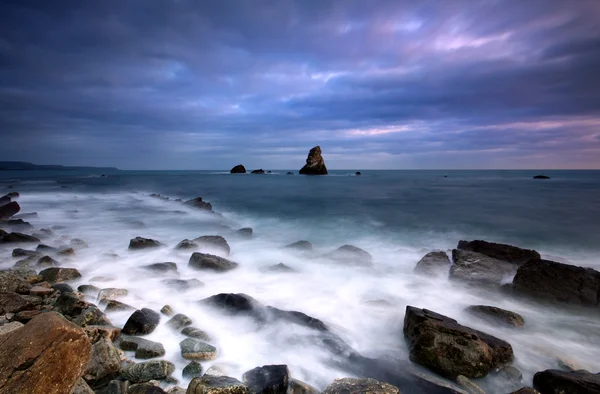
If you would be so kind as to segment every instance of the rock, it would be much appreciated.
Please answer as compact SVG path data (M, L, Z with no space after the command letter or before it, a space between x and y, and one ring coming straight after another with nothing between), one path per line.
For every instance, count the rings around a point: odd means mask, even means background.
M534 387L543 394L593 394L600 393L600 375L591 373L583 370L570 372L557 370L545 370L534 375L533 382Z
M0 315L8 313L16 313L25 310L31 310L35 309L35 305L25 298L15 293L9 292L0 292Z
M500 260L519 265L521 265L531 260L539 260L541 257L539 253L534 250L524 249L509 245L489 242L481 240L467 241L461 240L458 244L457 249L470 251L478 253Z
M80 378L77 382L71 394L94 394L94 392L89 386L84 379Z
M287 272L293 273L297 271L290 267L282 263L280 263L275 265L268 267L263 270L266 272L278 272L282 273Z
M24 324L20 322L14 321L9 323L1 325L0 326L0 343L1 343L4 337L25 326L24 325Z
M509 394L540 394L538 391L532 388L528 387L524 387L520 389Z
M165 262L161 263L156 263L143 266L143 268L154 272L177 272L177 264L173 262Z
M202 197L197 197L195 198L187 201L183 203L184 205L207 211L212 211L212 206L210 203L202 201Z
M246 173L246 170L244 166L240 164L235 166L230 170L230 173L234 174L235 173Z
M20 207L18 203L14 201L12 201L0 206L0 219L7 219L18 213L20 211Z
M132 385L127 389L127 394L167 394L161 387L149 382L146 383L141 383Z
M73 248L69 247L61 247L56 251L57 255L66 256L74 256L75 254L75 252Z
M250 173L253 174L265 174L265 171L262 169L256 169L258 170L254 170Z
M287 172L286 175L294 175L294 173L292 172Z
M236 379L225 376L206 376L206 375L200 378L194 378L190 383L187 390L187 394L250 394L249 388Z
M216 377L227 376L228 372L226 366L222 364L213 364L205 373L203 376L211 376Z
M301 240L303 241L298 241L293 243L286 246L286 248L301 251L312 251L313 249L313 244L308 241Z
M470 394L486 394L484 390L482 389L476 384L468 378L464 376L460 375L456 378L456 382Z
M161 380L170 376L175 370L175 365L169 361L163 360L152 360L142 363L134 364L124 367L121 371L121 376L133 382L146 382L152 380Z
M56 260L54 259L49 256L44 256L40 258L37 261L36 265L39 267L57 267L61 264Z
M43 313L39 310L27 310L25 311L21 311L15 314L13 318L13 320L25 324L35 317Z
M15 257L41 257L41 253L37 251L30 250L26 250L21 248L17 248L12 251L12 256Z
M168 389L166 393L169 394L186 394L187 390L182 388L178 386L171 387L173 388Z
M465 250L453 249L452 254L454 263L450 266L450 278L471 283L477 283L487 285L499 285L505 280L514 274L517 268L517 265L504 261L498 260L482 254Z
M92 343L93 344L104 338L112 342L113 342L120 338L121 334L121 328L112 326L105 325L99 326L93 325L89 325L84 327L84 331Z
M315 388L302 381L295 379L292 378L290 381L290 394L318 394L321 392Z
M0 243L39 243L40 241L38 238L28 235L16 232L12 232L0 237Z
M398 388L387 383L380 382L374 379L366 378L367 379L344 378L336 379L323 391L323 394L375 394L373 393L382 394L401 394Z
M167 321L166 325L170 328L178 331L187 326L189 326L193 323L191 319L187 316L183 314L176 314L176 315L172 317L169 321Z
M352 245L344 245L334 251L327 254L326 257L333 260L337 261L341 263L355 265L372 265L372 256L367 252L359 248Z
M310 151L306 160L306 164L304 166L299 172L299 174L308 175L324 175L328 173L322 156L322 152L320 146L314 146Z
M187 239L185 239L180 242L179 243L175 248L179 250L196 249L200 246L195 242L191 240Z
M242 228L236 231L236 235L237 234L242 237L247 238L252 238L253 234L253 229L249 227L245 227L247 228Z
M213 255L196 252L192 254L188 263L188 267L199 270L210 270L218 272L225 272L236 268L238 264L227 259Z
M99 291L97 298L98 301L109 300L114 300L120 297L126 296L128 295L128 291L127 289L115 288L104 288Z
M12 332L7 339L0 343L0 390L5 393L56 394L70 393L73 389L82 374L91 354L91 345L82 329L69 322L57 313L49 312L35 318L22 328Z
M422 365L443 376L454 379L461 374L470 378L477 378L486 376L489 371L505 364L512 360L513 354L511 345L504 341L479 331L460 325L455 320L428 310L407 306L404 324L404 332L410 351L410 360Z
M108 385L103 389L95 392L97 393L95 394L127 394L127 390L130 382L126 381L116 380L112 380L114 381L110 381Z
M74 289L69 285L65 283L56 283L51 286L51 288L62 293L70 293L74 292Z
M524 324L524 320L522 316L514 312L492 306L480 305L474 305L466 308L465 311L470 314L488 322L492 324L500 324L511 327L522 327Z
M545 260L533 260L519 267L512 283L512 288L516 293L533 297L564 303L580 305L588 307L598 307L600 298L600 272L590 268L586 268Z
M191 361L188 365L185 366L182 372L182 376L185 378L191 379L196 377L200 377L202 376L203 368L201 364L195 361Z
M159 242L155 240L147 238L137 237L132 239L131 238L129 245L129 250L138 250L143 249L154 248L162 246L163 245Z
M114 312L129 311L137 309L127 304L114 300L108 300L105 307L104 312L106 313L110 312Z
M290 381L289 371L286 365L268 365L261 367L257 367L244 373L243 376L243 381L253 393L260 394L287 394Z
M542 175L537 175L532 178L534 179L552 179L548 176Z
M222 236L212 235L210 236L202 236L197 238L193 240L200 248L206 249L210 249L223 252L227 257L230 253L230 247L225 239Z
M213 346L205 342L191 338L187 338L180 342L181 355L184 359L193 360L214 360L217 355L217 349Z
M156 312L150 309L146 308L142 308L141 310L137 310L130 316L122 330L123 333L130 335L143 335L152 333L155 329L159 323L160 319L160 315Z
M84 241L83 240L78 238L73 238L75 239L71 239L70 244L71 246L79 248L87 248L88 246L88 244Z
M54 247L44 244L38 244L38 245L35 250L41 253L52 252L56 252L58 249Z
M115 348L110 340L105 337L93 344L91 357L85 369L83 376L84 380L93 388L97 388L102 386L118 376L121 366L121 360L118 352Z
M355 173L356 176L360 176L361 174L362 173L358 171L356 172Z
M426 275L436 275L447 274L450 268L451 263L446 252L440 251L435 251L426 254L417 264L414 270L414 272Z
M181 330L181 334L182 334L191 338L193 338L208 342L211 341L211 337L204 331L197 328L188 326L189 327L186 327Z
M561 357L556 357L556 360L557 366L563 370L570 371L574 371L586 369L577 363L570 359Z
M170 305L165 305L161 308L160 312L166 316L170 317L174 315L174 311Z
M22 294L28 294L32 286L24 279L18 275L14 272L8 271L0 271L0 291L5 292L17 293Z
M82 293L88 295L95 297L97 297L100 290L98 287L92 285L87 284L78 286L77 290Z
M51 267L43 270L38 273L41 275L45 281L51 283L64 282L81 278L82 276L78 270L74 268Z
M199 288L205 286L204 283L194 278L185 280L179 279L167 279L163 280L164 284L172 288L182 291L186 291L186 290Z
M131 351L135 351L135 358L142 359L147 359L156 357L160 357L165 355L165 348L161 343L155 342L138 337L126 336L120 337L119 345L121 349Z

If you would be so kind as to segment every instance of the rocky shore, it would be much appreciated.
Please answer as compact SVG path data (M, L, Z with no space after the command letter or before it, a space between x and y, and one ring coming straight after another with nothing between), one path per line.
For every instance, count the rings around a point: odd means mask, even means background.
M52 229L38 228L23 220L32 214L14 217L21 211L17 192L0 197L0 248L11 251L11 267L0 271L0 393L133 394L320 393L318 389L295 378L288 366L283 364L259 365L240 376L229 376L227 365L219 365L220 349L213 333L207 332L201 319L187 315L168 305L154 309L127 302L128 288L101 287L79 270L77 255L89 245L85 239L58 237ZM413 305L393 312L404 322L397 335L405 341L409 359L372 357L344 339L339 330L326 321L297 310L284 310L243 293L220 293L193 301L198 305L216 313L232 317L232 322L251 321L258 329L281 324L298 330L298 340L322 348L342 375L323 389L322 393L486 393L479 380L487 376L502 380L513 393L600 393L600 375L562 363L560 369L539 370L528 388L519 370L512 365L516 358L510 335L500 338L460 323L459 319ZM543 259L537 251L479 240L461 241L451 252L431 251L415 264L415 275L442 278L469 288L492 290L500 297L512 297L536 304L563 308L576 307L596 312L600 306L600 271ZM203 280L203 274L229 275L244 266L231 257L232 247L224 236L207 234L170 245L161 240L139 236L123 242L123 248L140 256L162 247L190 254L187 266ZM500 325L515 332L528 325L528 316L497 307L491 299L489 305L470 305L464 313L491 325ZM332 264L354 269L369 269L378 263L369 252L353 245L344 245L320 256ZM175 291L201 288L205 284L197 278L174 278L167 275L178 270L176 262L149 262L139 270L165 276L161 283ZM173 377L177 367L165 350L165 344L148 338L153 332L165 329L165 341L179 341L178 362L186 365L180 372L185 383ZM215 216L212 204L199 197L184 202L157 195L150 196ZM280 246L309 260L315 253L309 240ZM253 231L250 227L230 231L230 235L252 243ZM319 174L327 171L318 159L320 148L306 164ZM264 271L293 275L296 270L280 262ZM113 324L113 313L127 315L125 324Z

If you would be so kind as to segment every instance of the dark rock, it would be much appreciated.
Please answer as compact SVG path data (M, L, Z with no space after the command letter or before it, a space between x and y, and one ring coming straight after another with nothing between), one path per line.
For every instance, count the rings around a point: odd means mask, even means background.
M206 375L200 378L194 378L190 383L187 390L187 394L250 394L249 388L236 379L225 376L206 376Z
M56 311L66 316L73 317L77 316L85 309L89 306L89 303L79 298L76 294L72 293L62 293L54 302L54 307Z
M236 268L238 264L227 259L213 255L196 252L192 254L188 263L188 267L199 270L210 270L218 272L225 272Z
M25 259L19 260L13 265L13 269L28 269L35 266L37 267L37 263L39 259L39 258L35 256L31 256L26 258Z
M204 286L204 283L197 279L193 278L185 280L181 279L166 279L162 282L167 286L181 291L185 291L191 289L199 288Z
M150 248L154 248L162 246L162 244L156 240L145 238L140 237L136 237L136 238L130 240L129 247L130 250L137 250Z
M0 292L0 316L9 313L16 313L20 311L27 310L35 310L35 305L29 301L29 300L22 296L12 292Z
M240 164L238 165L237 165L230 170L230 173L246 173L246 170L244 166Z
M355 174L356 176L360 176L361 174L362 173L357 171Z
M164 262L162 263L156 263L143 266L143 268L151 271L158 272L177 272L177 264L173 262Z
M184 202L184 205L196 208L203 210L212 211L212 206L210 203L202 201L202 197L197 197L195 198Z
M38 238L28 235L16 232L12 232L0 237L0 243L39 243L40 241Z
M287 175L294 175L294 173L292 172L287 172L286 176Z
M94 392L85 381L84 379L80 378L77 382L71 394L94 394Z
M157 357L161 357L165 355L165 351L164 347L161 343L155 342L138 337L126 336L122 336L119 341L119 347L123 350L131 351L135 351L135 358L142 359L147 359Z
M17 192L10 192L5 195L5 196L10 198L12 199L16 199L20 197L20 194Z
M41 257L41 253L37 251L21 249L22 248L17 248L12 251L12 256L15 257Z
M242 237L248 238L252 238L253 233L253 229L249 227L245 227L247 228L242 228L236 231L236 235L237 234Z
M248 295L240 293L238 294L222 293L207 298L201 301L201 303L228 312L236 314L241 313L247 313L252 312L262 307L258 301Z
M370 394L374 393L381 394L400 394L400 390L398 388L387 383L380 382L374 379L367 378L365 379L343 378L341 379L337 379L324 390L323 394Z
M414 270L414 272L426 275L432 275L447 274L450 268L451 263L446 253L442 251L435 251L426 254L417 264Z
M20 207L18 203L14 201L13 201L0 206L0 219L7 219L18 213L20 211Z
M121 376L133 382L146 382L152 380L162 380L170 376L175 370L174 364L165 360L151 360L147 362L129 365L125 367L121 370Z
M0 388L3 393L53 394L71 393L77 382L82 374L91 354L91 344L82 329L69 322L57 313L49 312L38 316L32 320L24 327L8 334L7 339L0 342Z
M5 196L0 197L0 206L2 206L11 202L11 198L10 197L5 195Z
M600 298L600 272L590 268L586 268L545 260L533 260L519 267L513 280L512 288L516 293L548 300L591 307L598 307Z
M243 376L243 382L248 386L250 390L257 394L287 394L290 381L289 371L286 365L269 365L261 367L257 367L244 373Z
M75 252L73 248L69 247L61 247L56 251L57 255L64 256L74 256L75 254Z
M191 240L187 239L185 239L180 242L179 243L175 248L179 250L195 249L199 247L199 245L195 242Z
M571 372L558 370L545 370L534 375L533 382L534 387L543 394L595 394L600 393L600 375L591 373L583 370Z
M190 379L202 376L203 368L201 364L195 361L191 361L188 365L185 366L182 372L182 377Z
M172 317L169 321L167 321L166 325L170 328L178 331L187 326L189 326L193 323L191 319L187 316L183 314L176 314L176 315Z
M297 271L290 267L282 263L281 263L268 267L263 270L266 272L277 272L282 273L287 272L292 273L297 272Z
M36 265L39 267L57 267L61 264L58 261L46 255L38 259Z
M230 247L225 239L221 236L215 235L209 236L202 236L197 238L193 240L200 248L207 249L211 249L221 251L226 255L230 255Z
M150 309L146 308L142 308L141 310L137 310L130 316L122 330L123 333L130 335L143 335L152 333L155 329L159 323L160 319L160 315L156 312Z
M203 341L207 342L211 341L211 337L204 331L197 328L188 326L189 327L186 327L181 330L181 334L182 334L191 338L199 339Z
M542 175L537 175L532 178L534 179L552 179L548 176Z
M140 383L131 385L127 390L127 394L167 394L161 387L149 382L146 383Z
M466 312L488 322L492 324L500 324L512 327L522 327L524 324L524 320L522 316L514 312L492 306L480 305L474 305L466 308Z
M87 295L91 295L92 296L97 297L98 294L100 290L99 288L93 285L85 284L86 285L82 285L78 286L77 290L82 293Z
M15 215L13 215L12 219L25 219L38 218L39 216L37 212L31 212L29 213L23 213Z
M489 242L481 240L467 241L462 240L458 244L457 249L470 251L482 254L500 260L519 265L521 265L531 260L541 259L540 254L534 250L525 249L509 245Z
M337 261L341 263L355 265L372 265L372 256L367 252L359 248L352 245L344 245L334 251L327 254L326 255L327 258Z
M39 272L39 275L43 277L44 280L50 283L64 282L77 279L83 277L77 269L71 268L52 267L43 270Z
M324 175L328 173L322 156L322 152L320 146L316 146L310 150L304 166L299 172L299 174L308 175Z
M161 308L160 312L165 315L170 317L174 315L174 311L172 307L169 305L165 305Z
M213 346L203 341L198 340L193 338L187 338L180 342L181 354L184 359L193 360L214 360L217 355L217 349Z
M520 389L509 394L540 394L538 391L532 388L528 387L524 387Z
M250 173L253 174L265 174L265 171L262 169L256 169L258 170L254 170Z
M113 380L108 383L108 385L101 390L96 391L96 394L127 394L127 390L130 382L126 381L118 380Z
M303 241L298 241L293 243L286 246L286 248L301 251L312 251L313 249L313 244L308 241L301 240Z
M112 325L111 321L107 318L105 314L100 311L95 305L89 304L80 314L73 319L74 323L82 327L85 327L91 325Z
M36 251L37 251L41 253L52 252L56 252L57 250L57 248L44 244L40 244L36 247Z
M479 331L460 325L455 320L428 310L407 306L404 324L404 333L409 346L411 361L418 363L443 376L453 379L460 375L472 378L484 377L491 370L507 363L513 359L513 353L511 345L504 341Z
M112 312L129 311L137 309L129 305L116 300L108 300L105 307L104 311L105 313Z
M74 292L74 289L69 285L65 283L56 283L52 285L51 288L62 293L70 293Z
M489 285L499 285L505 280L511 276L516 272L517 266L511 263L493 258L479 253L465 250L453 249L452 254L454 263L450 266L450 278L467 282Z
M91 357L85 369L83 376L84 380L93 388L96 388L102 386L118 376L121 366L121 361L119 353L110 340L106 338L103 338L95 343L92 347L92 352Z

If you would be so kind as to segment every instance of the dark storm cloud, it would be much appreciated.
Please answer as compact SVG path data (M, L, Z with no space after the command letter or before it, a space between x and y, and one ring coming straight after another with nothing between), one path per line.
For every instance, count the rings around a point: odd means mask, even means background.
M292 168L299 166L311 145L322 144L330 167L376 168L437 167L600 167L600 3L591 0L467 1L187 1L183 0L63 1L4 1L0 6L0 156L5 159L76 164L116 165L125 168L227 168L242 161L249 166Z

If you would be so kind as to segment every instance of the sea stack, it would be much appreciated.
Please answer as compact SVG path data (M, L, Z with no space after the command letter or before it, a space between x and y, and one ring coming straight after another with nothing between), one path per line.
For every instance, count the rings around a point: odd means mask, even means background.
M311 149L306 160L306 164L299 172L299 174L310 175L325 175L328 173L322 156L322 152L320 146L317 146Z
M237 165L230 170L230 173L241 173L245 174L246 172L246 171L245 167L241 164Z

